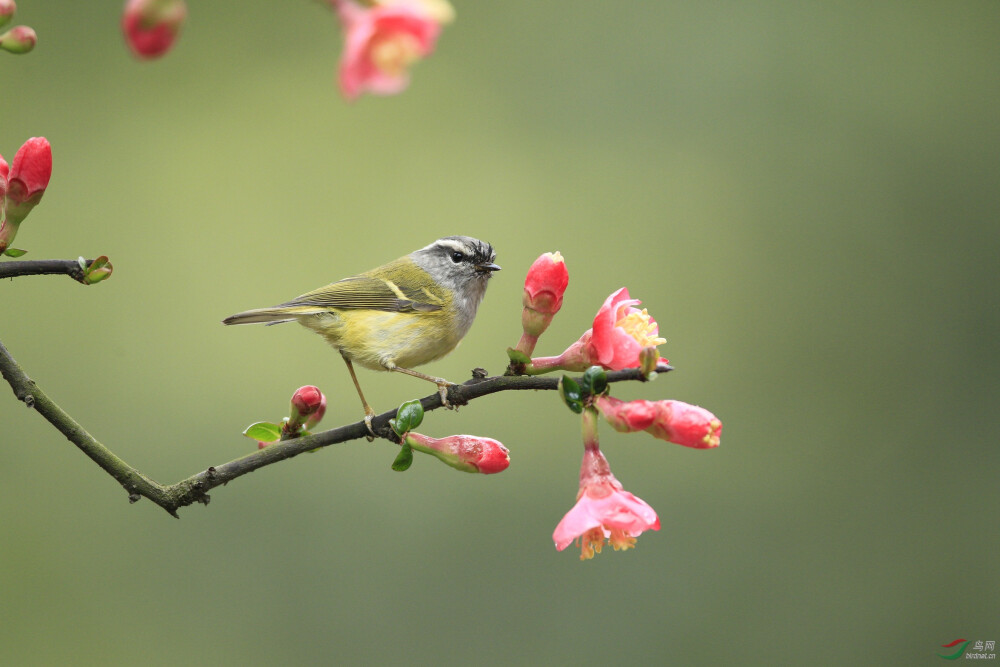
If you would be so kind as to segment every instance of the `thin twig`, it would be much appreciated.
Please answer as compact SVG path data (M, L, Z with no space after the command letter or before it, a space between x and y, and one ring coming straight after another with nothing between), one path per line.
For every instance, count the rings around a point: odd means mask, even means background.
M305 437L281 441L224 464L214 466L171 485L161 485L126 463L98 441L47 396L23 371L4 346L0 342L0 373L12 388L16 397L40 414L126 489L132 502L144 496L177 518L179 508L198 502L208 504L209 490L268 465L323 447L366 437L368 432L363 420ZM522 376L496 376L487 378L475 377L463 384L448 387L449 404L461 405L490 394L513 390L556 390L560 379L553 377ZM389 427L389 420L395 417L397 410L390 410L374 417L371 425L377 435L393 441L397 439ZM607 382L642 381L646 379L637 368L607 373ZM419 400L426 412L443 407L440 395L436 392ZM661 366L660 371L672 370Z
M78 282L82 282L84 272L77 260L19 260L15 261L0 262L0 279L31 275L68 275ZM94 260L87 259L84 264L89 266Z

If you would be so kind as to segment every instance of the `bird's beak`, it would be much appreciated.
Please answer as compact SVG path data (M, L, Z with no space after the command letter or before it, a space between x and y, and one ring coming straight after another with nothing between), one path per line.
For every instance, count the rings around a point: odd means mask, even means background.
M484 264L479 264L475 265L475 269L479 272L484 273L488 272L492 272L501 270L501 267L493 263L486 263Z

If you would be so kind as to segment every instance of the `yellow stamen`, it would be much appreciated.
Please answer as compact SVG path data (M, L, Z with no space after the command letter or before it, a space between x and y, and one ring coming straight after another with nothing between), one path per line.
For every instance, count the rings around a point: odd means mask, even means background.
M408 67L420 57L420 43L414 36L404 33L397 33L374 40L370 47L370 56L374 65L384 73L393 76L397 76L405 72Z
M595 553L599 554L603 546L604 538L603 531L599 528L593 528L582 535L577 539L581 546L581 560L593 559Z
M626 550L630 548L634 548L636 542L636 538L629 535L627 531L612 529L609 542L615 551Z
M619 327L636 340L642 347L655 346L664 344L667 340L658 336L658 327L655 322L651 322L647 309L633 310L617 321L615 326Z

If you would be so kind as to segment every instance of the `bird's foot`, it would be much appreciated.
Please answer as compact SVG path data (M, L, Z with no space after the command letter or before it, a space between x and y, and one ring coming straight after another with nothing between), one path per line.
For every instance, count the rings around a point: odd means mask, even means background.
M369 442L373 442L376 436L372 426L372 420L376 413L373 410L365 414L364 421L369 434L366 438Z
M448 397L448 388L456 385L455 384L444 380L438 380L436 383L438 387L438 392L442 402L443 407L450 409L457 409L457 407L449 402Z

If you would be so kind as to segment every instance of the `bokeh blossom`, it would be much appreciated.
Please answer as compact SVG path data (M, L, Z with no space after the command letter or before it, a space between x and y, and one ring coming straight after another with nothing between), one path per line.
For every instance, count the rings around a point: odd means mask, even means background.
M34 30L27 26L19 25L11 28L0 36L0 49L16 54L22 54L27 53L34 49L37 43L37 36Z
M184 0L128 0L122 13L121 27L126 43L134 55L141 59L153 59L162 56L172 47L187 16L187 8Z
M453 20L453 8L444 0L384 0L364 7L353 0L329 0L343 23L345 39L339 70L339 83L343 96L352 101L365 92L382 95L397 94L409 85L409 67L433 51L443 23Z

